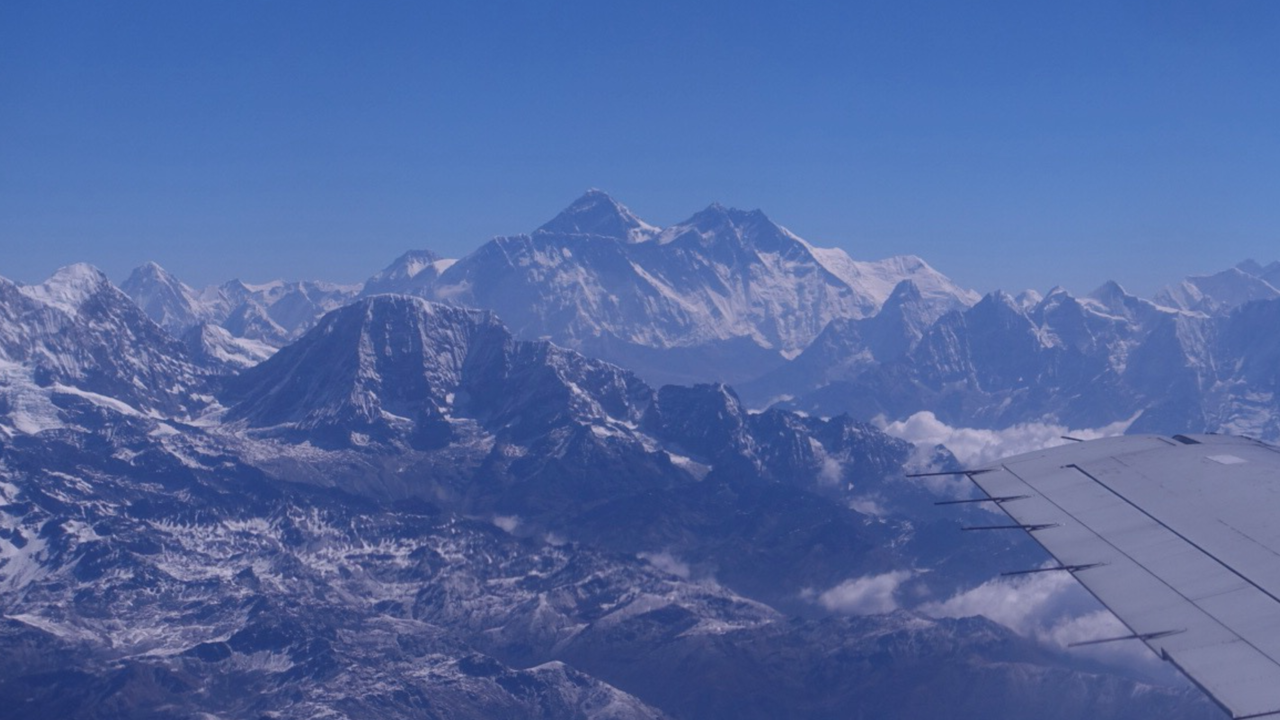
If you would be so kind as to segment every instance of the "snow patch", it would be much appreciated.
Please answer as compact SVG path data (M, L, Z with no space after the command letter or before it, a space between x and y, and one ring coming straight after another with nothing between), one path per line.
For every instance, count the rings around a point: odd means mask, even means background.
M698 462L689 457L668 451L666 453L672 464L688 473L698 480L702 480L710 471L710 466Z
M49 389L38 386L34 381L30 369L11 362L0 361L0 392L11 408L7 418L10 424L15 430L24 434L33 435L43 431L65 427L59 416L59 409L51 402Z
M33 533L24 534L25 543L21 548L6 539L0 538L0 592L10 593L21 590L32 583L43 578L50 573L46 565L47 540Z
M135 417L144 417L144 415L135 408L116 399L70 386L55 383L52 387L52 392L80 397L94 404L114 411L120 414Z

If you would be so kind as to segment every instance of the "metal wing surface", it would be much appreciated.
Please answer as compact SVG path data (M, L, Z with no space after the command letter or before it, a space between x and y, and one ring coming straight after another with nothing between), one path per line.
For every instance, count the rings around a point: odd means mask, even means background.
M1280 449L1246 438L1206 435L1170 437L1129 436L1082 442L1006 459L993 466L967 474L1129 628L1155 652L1178 667L1235 718L1280 718Z

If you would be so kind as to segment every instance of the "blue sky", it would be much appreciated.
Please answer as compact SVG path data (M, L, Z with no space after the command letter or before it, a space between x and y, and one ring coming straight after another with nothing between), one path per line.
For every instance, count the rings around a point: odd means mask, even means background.
M34 282L69 261L91 261L119 280L134 266L154 259L193 284L279 277L359 281L410 247L463 255L493 235L531 231L591 186L605 189L655 225L678 222L710 202L759 209L816 244L841 246L862 260L912 252L975 290L1065 287L1083 293L1111 277L1142 293L1185 274L1220 269L1245 258L1280 259L1280 3L1268 2L647 2L82 2L17 0L0 4L0 276Z

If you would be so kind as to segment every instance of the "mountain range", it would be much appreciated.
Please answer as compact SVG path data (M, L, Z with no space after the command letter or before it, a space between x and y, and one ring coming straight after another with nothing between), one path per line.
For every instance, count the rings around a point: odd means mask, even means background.
M846 412L863 419L882 417L895 420L928 410L947 423L968 427L1007 428L1021 423L1044 422L1076 428L1096 428L1121 423L1132 432L1224 432L1280 440L1275 374L1280 358L1272 339L1280 309L1280 294L1259 277L1236 269L1212 276L1191 278L1158 296L1165 304L1134 297L1113 282L1080 299L1057 287L1043 298L992 293L970 308L946 314L924 328L908 294L869 320L833 323L793 362L742 386L743 395L754 404L769 403L820 415ZM1168 298L1189 288L1199 288L1194 306L1181 307Z
M604 193L593 189L531 234L496 238L457 261L441 259L428 251L408 252L357 288L302 281L251 286L236 281L197 292L153 264L138 268L122 287L154 320L179 337L203 323L221 327L237 338L278 346L313 325L323 313L358 296L393 292L495 312L518 338L545 340L632 368L651 382L733 382L747 379L800 353L833 318L861 318L875 313L902 280L913 280L935 315L972 304L978 296L959 287L918 258L906 255L874 262L853 261L843 250L814 247L757 211L745 212L714 204L682 223L659 230Z
M508 328L500 312L404 294L324 295L306 282L246 296L225 316L155 268L142 268L128 295L90 267L73 265L39 285L0 285L0 717L572 717L599 718L1023 716L1209 718L1220 716L1194 689L1110 656L1070 654L989 620L927 612L1011 569L1034 567L1046 557L1028 541L989 533L958 542L960 525L992 517L978 506L934 507L960 490L905 479L904 470L956 467L946 448L912 446L848 415L825 417L775 408L755 412L723 382L656 387L635 371ZM925 281L894 279L866 309L841 308L884 348L876 363L916 352L939 324L974 311L1017 319L1002 309L929 294ZM636 253L674 253L699 268L693 248L725 249L687 228L659 230L594 214L588 204L528 238L609 232ZM712 209L746 239L724 251L777 259L807 246L757 215ZM776 317L769 336L764 302L738 338L780 355L817 323ZM419 254L415 273L384 272L387 283L436 272L432 294L471 271ZM226 317L269 316L285 335L249 337ZM902 334L886 320L914 303L938 317ZM788 268L831 289L836 281L793 269L810 262L802 253Z
M950 425L999 429L1030 422L1088 428L1129 424L1134 430L1234 432L1280 441L1273 379L1266 376L1275 352L1264 347L1271 304L1280 303L1280 263L1247 262L1216 274L1185 278L1145 301L1110 281L1083 298L1064 291L978 294L962 288L911 255L872 262L855 261L842 251L815 247L756 211L741 211L714 204L673 227L656 228L604 193L593 189L529 235L495 238L459 260L442 259L426 250L408 252L359 286L340 286L316 282L277 282L251 286L237 281L196 292L153 264L138 268L122 287L154 321L185 342L193 355L230 373L256 364L315 324L324 313L360 298L389 292L493 312L519 339L542 339L630 369L651 384L731 382L750 408L779 407L826 416L848 413L864 421L894 422L926 410Z

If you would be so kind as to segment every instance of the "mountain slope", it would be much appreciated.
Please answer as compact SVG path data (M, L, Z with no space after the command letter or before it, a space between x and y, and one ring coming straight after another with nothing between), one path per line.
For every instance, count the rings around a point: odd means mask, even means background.
M822 421L776 410L751 414L723 384L653 390L622 369L540 342L515 341L490 315L404 297L377 296L332 312L294 344L227 383L218 406L193 422L80 405L67 408L62 429L17 434L0 444L0 717L70 717L217 714L224 717L556 717L627 718L743 716L792 717L945 715L959 707L999 718L1021 717L1044 704L1093 717L1213 718L1204 700L1054 651L981 620L933 620L903 613L837 618L814 600L822 590L886 575L897 579L873 612L947 597L1006 568L1034 566L1042 556L997 537L976 538L958 552L956 518L984 511L934 509L930 491L898 477L912 448L845 417ZM414 444L417 418L438 419L455 432L445 443Z
M122 403L130 412L184 415L200 411L207 403L206 372L195 364L184 346L147 318L130 299L112 285L102 273L88 265L75 265L62 268L43 284L20 286L0 278L0 357L6 379L3 390L7 407L44 408L43 418L21 412L10 417L16 424L46 422L57 425L55 404L73 402L112 406Z
M211 712L227 718L342 716L352 718L576 717L610 719L723 716L809 718L872 713L879 717L916 717L965 707L994 718L1020 718L1053 697L1058 711L1100 717L1211 718L1214 710L1190 694L1111 675L1041 648L981 620L928 620L903 614L819 621L787 619L710 581L687 578L644 560L549 538L521 537L423 502L386 504L338 492L275 484L235 460L196 465L159 449L144 420L124 420L112 434L76 433L30 439L0 449L0 495L7 527L0 539L0 669L0 717L180 716ZM118 449L152 447L126 460Z
M1213 323L1202 314L1171 310L1138 298L1111 282L1087 298L1076 298L1058 288L1029 306L1004 293L992 293L968 310L946 314L927 328L905 354L880 362L872 358L849 365L839 350L863 343L855 328L832 327L832 336L772 378L773 388L792 386L809 392L783 405L818 414L849 412L866 419L881 414L896 420L927 409L945 422L967 427L1002 428L1025 422L1053 422L1087 429L1134 419L1133 431L1176 432L1202 424L1204 391L1213 384Z

